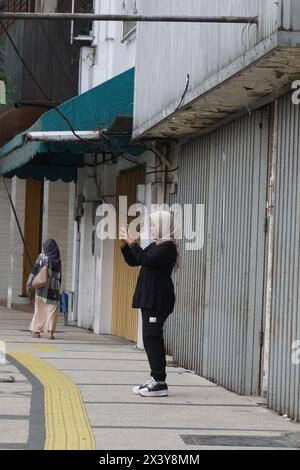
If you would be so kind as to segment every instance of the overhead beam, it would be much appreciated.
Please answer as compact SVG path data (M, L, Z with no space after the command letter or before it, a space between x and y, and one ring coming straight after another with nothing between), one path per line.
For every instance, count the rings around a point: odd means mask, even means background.
M52 20L56 21L60 20L67 21L108 21L121 22L125 21L146 22L162 22L185 23L225 23L248 24L258 24L258 17L236 16L179 16L143 15L129 15L107 14L77 13L46 13L0 12L0 20Z

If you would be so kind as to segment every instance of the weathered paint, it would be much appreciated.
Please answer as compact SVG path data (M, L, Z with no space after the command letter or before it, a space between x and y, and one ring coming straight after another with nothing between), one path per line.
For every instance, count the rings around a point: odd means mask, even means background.
M156 10L171 13L188 12L207 14L218 11L218 13L246 13L250 15L258 14L260 19L259 26L243 27L212 25L190 26L168 25L138 25L138 35L134 131L134 138L142 136L165 138L173 137L177 138L206 133L214 128L216 124L236 112L245 111L266 95L277 95L283 87L290 83L294 76L299 76L299 38L293 42L288 32L284 38L279 32L283 16L284 3L266 0L262 1L243 2L235 0L221 2L225 11L220 12L220 3L214 0L208 3L191 1L187 3L171 0L164 2L141 2L142 12L150 13ZM177 111L187 83L187 73L190 77L188 89L181 104L181 112Z

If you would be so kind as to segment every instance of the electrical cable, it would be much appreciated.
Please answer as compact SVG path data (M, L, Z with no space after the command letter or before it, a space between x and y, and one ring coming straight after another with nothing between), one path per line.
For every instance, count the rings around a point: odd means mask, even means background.
M52 109L54 109L68 125L74 136L79 140L83 142L88 145L88 147L92 153L99 153L94 151L95 147L91 151L91 142L83 138L77 134L71 123L69 119L57 106L53 104L50 98L39 83L28 65L19 50L6 27L4 26L3 21L0 21L1 26L9 40L14 50L33 81L42 94L48 102ZM121 157L130 162L144 169L150 169L155 170L162 166L162 162L157 152L152 149L146 147L146 149L154 153L159 160L159 164L155 167L137 162L132 156L122 150L115 142L102 132L101 133L102 137L112 146L116 148L120 153L118 156L114 156L111 160ZM184 92L180 101L178 109L183 101L187 91L189 84L190 77L191 76L187 75L187 83ZM166 173L171 172L176 170L163 170L157 171ZM147 173L155 173L155 171ZM95 146L99 149L96 143Z
M162 166L162 163L161 158L156 151L150 148L146 147L145 146L145 150L148 150L152 152L156 155L160 162L157 166L153 167L149 165L139 163L126 153L122 151L123 150L119 148L117 144L110 139L102 132L101 131L101 136L102 134L103 138L109 141L111 145L112 145L121 152L120 158L121 157L130 162L135 164L140 167L144 169L148 168L154 170L155 170L161 166ZM163 170L148 172L146 174L160 173L161 172L166 173L175 171L175 169L171 169L173 170Z
M148 172L146 172L146 176L147 175L155 173L169 173L174 172L179 169L179 166L176 167L176 168L169 170L163 170Z
M44 97L46 99L53 109L55 109L60 115L68 124L74 135L77 137L75 131L72 126L67 117L54 105L53 104L51 100L36 79L30 68L19 51L9 32L5 26L4 25L2 20L0 24L11 44L14 50L21 61L23 65L29 74L31 78L37 87Z
M241 40L244 47L243 61L243 65L242 82L243 96L242 98L249 115L251 115L251 110L246 100L245 74L245 62L247 50L247 46L245 41L244 40L244 34L247 27L248 29L248 41L249 39L249 34L250 28L252 25L251 20L252 20L257 17L251 17L248 22L243 28L241 36Z
M59 107L53 104L50 97L47 94L36 79L33 73L23 57L15 43L6 27L4 26L3 21L0 21L0 24L11 44L14 50L25 68L33 81L46 100L47 100L52 109L54 109L61 117L67 124L75 137L89 146L90 146L91 142L83 138L77 134L70 121L59 108Z
M172 112L172 116L174 114L180 109L185 97L189 87L190 81L190 76L191 75L187 74L187 79L186 86L180 101L177 107L173 113Z

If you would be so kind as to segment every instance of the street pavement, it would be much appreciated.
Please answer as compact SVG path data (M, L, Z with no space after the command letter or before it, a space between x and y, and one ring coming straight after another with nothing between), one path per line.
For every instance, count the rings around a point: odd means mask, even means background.
M131 393L132 387L149 379L148 361L144 352L136 349L136 345L123 339L106 335L99 336L73 326L65 326L61 317L55 341L49 341L46 336L40 339L32 339L28 331L31 317L29 313L0 308L0 349L6 349L7 359L0 367L0 449L30 449L145 450L175 450L186 451L212 449L300 449L300 425L267 409L261 397L243 397L230 392L185 369L173 365L172 358L168 357L168 383L171 396L162 398L144 398Z

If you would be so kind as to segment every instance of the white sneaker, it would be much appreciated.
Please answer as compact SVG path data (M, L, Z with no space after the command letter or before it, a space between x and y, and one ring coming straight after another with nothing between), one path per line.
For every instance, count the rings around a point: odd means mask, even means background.
M135 386L132 390L133 393L137 395L139 395L139 391L144 388L151 384L151 383L155 382L154 379L152 379L147 382L141 385Z
M168 391L168 385L165 383L161 383L154 381L152 382L141 389L139 391L139 395L143 396L144 397L163 397L168 396L169 392Z

